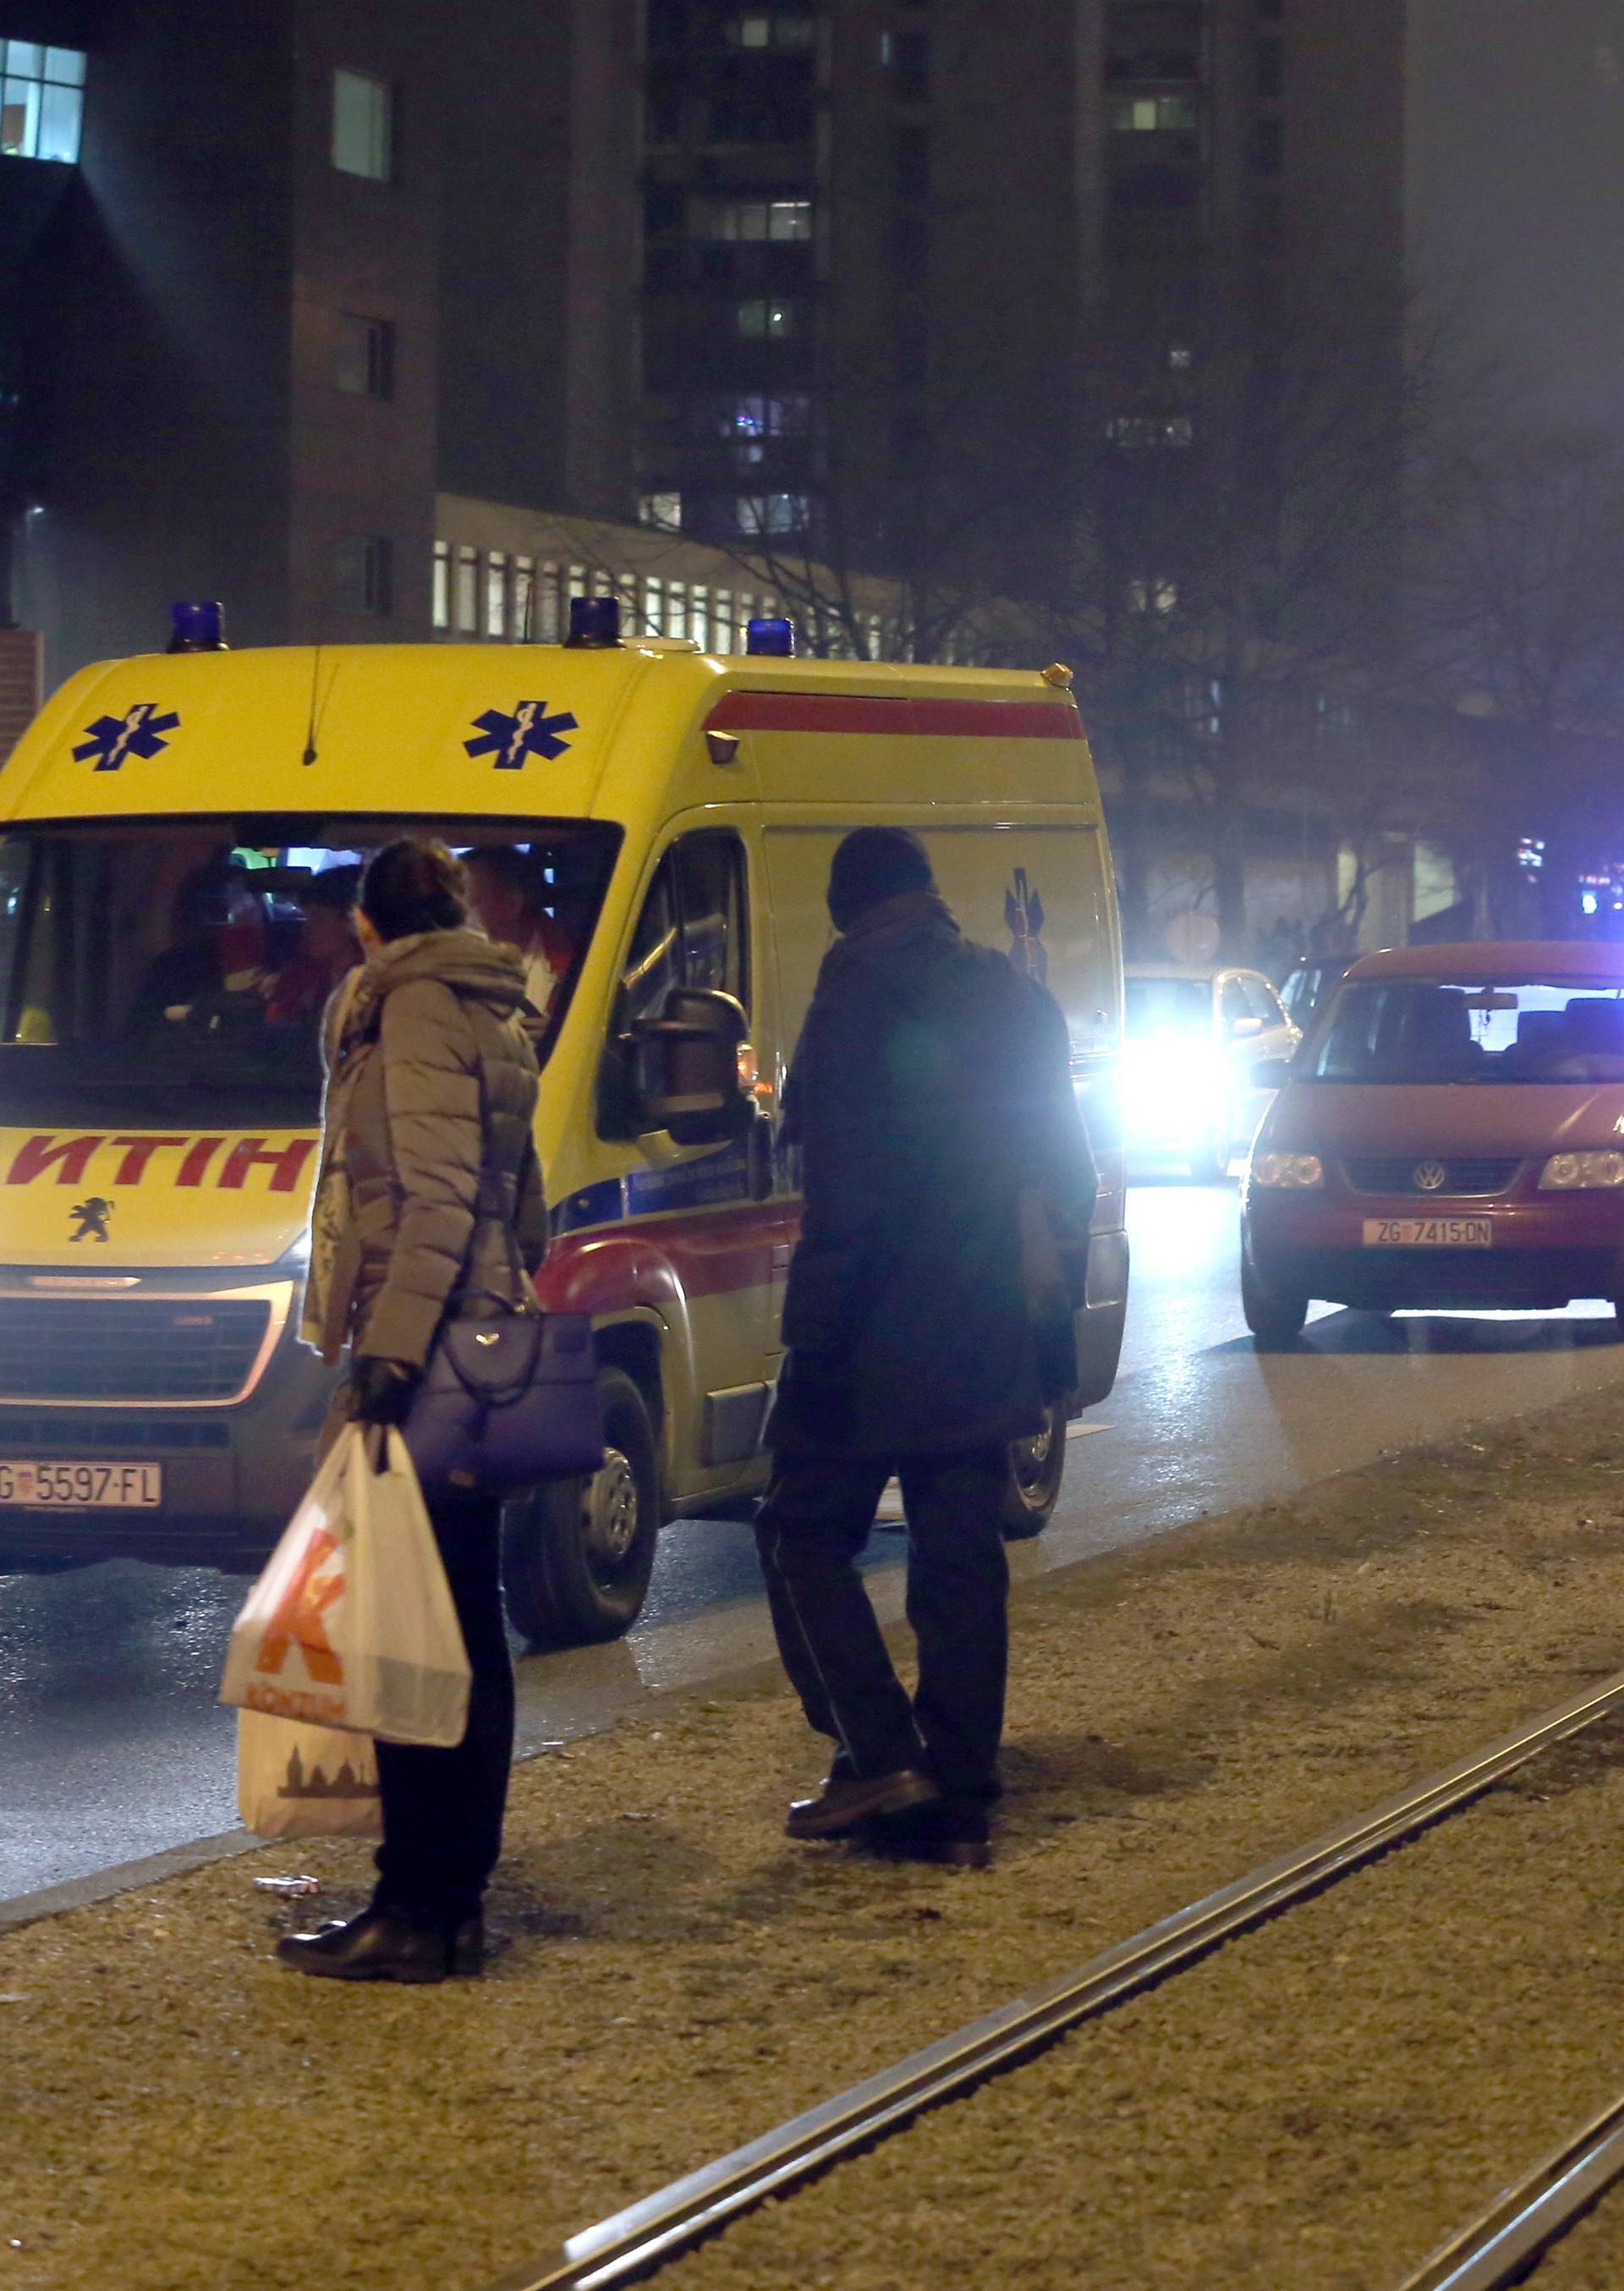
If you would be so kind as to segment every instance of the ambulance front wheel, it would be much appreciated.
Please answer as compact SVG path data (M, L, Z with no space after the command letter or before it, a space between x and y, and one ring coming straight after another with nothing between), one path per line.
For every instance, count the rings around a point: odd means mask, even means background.
M1043 1430L1035 1436L1010 1443L1009 1477L1001 1515L1005 1541L1029 1539L1040 1534L1049 1523L1065 1473L1068 1425L1058 1409L1047 1409Z
M508 1506L504 1514L502 1563L509 1615L516 1629L531 1643L552 1647L597 1643L619 1637L635 1622L647 1596L659 1524L659 1475L655 1435L643 1396L631 1377L613 1367L600 1370L598 1380L606 1431L605 1462L596 1475L549 1483Z

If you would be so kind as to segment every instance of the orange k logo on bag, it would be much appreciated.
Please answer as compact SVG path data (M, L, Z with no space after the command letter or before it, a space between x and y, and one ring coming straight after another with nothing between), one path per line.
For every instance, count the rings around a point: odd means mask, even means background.
M340 1686L344 1682L342 1660L332 1647L322 1619L326 1610L342 1595L345 1586L342 1571L324 1576L320 1570L339 1547L334 1537L324 1529L311 1534L284 1596L265 1628L254 1668L268 1675L280 1676L291 1646L300 1646L311 1681Z

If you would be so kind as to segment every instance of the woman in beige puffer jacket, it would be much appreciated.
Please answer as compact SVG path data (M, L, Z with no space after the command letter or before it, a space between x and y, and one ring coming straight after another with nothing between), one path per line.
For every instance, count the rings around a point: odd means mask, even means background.
M526 1025L521 959L469 925L465 870L443 845L406 838L376 853L361 880L357 926L368 960L337 989L324 1024L328 1076L303 1336L333 1363L348 1348L349 1371L324 1435L330 1442L346 1420L386 1425L403 1419L445 1316L500 1314L514 1305L513 1242L527 1273L546 1255L547 1216L533 1131L538 1074ZM477 1499L435 1503L432 1520L473 1672L467 1732L454 1750L378 1742L384 1834L373 1904L360 1917L280 1942L281 1959L301 1971L339 1978L430 1981L478 1970L483 1959L482 1896L499 1853L513 1739L514 1692L500 1583L499 1505Z

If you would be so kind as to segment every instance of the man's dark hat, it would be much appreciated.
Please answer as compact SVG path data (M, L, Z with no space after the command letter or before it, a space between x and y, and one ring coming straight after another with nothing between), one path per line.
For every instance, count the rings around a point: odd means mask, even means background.
M937 888L929 856L918 837L901 828L875 826L857 829L846 836L833 856L827 896L831 916L838 929L846 930L870 908L912 891L934 891Z

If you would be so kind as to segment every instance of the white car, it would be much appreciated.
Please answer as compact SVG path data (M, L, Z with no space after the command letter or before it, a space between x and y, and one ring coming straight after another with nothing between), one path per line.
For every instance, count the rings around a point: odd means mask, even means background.
M1256 969L1132 963L1126 969L1122 1090L1125 1145L1130 1165L1165 1160L1183 1164L1198 1184L1222 1179L1236 1154L1245 1153L1274 1093L1255 1088L1252 1070L1264 1060L1290 1058L1301 1039L1268 978Z

